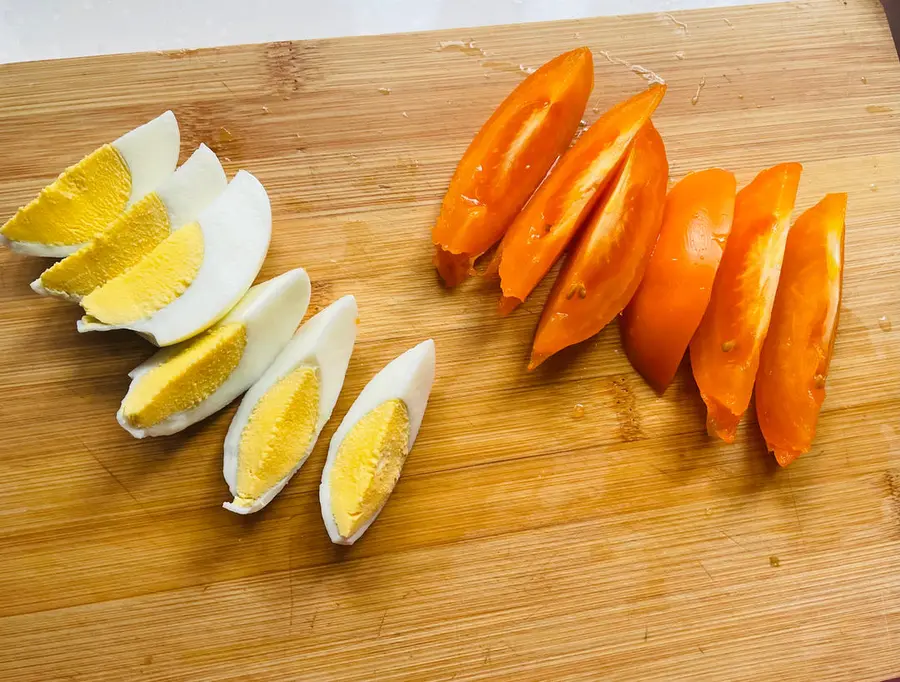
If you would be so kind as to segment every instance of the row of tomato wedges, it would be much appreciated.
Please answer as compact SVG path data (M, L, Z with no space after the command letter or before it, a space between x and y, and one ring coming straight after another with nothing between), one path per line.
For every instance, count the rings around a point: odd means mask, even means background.
M622 312L621 333L630 362L660 394L669 386L688 347L693 373L707 408L709 432L731 443L755 388L758 421L769 448L783 467L809 449L824 396L841 298L846 194L829 194L789 226L802 169L799 163L784 163L763 171L738 193L733 173L716 168L689 174L667 193L668 163L664 143L650 119L666 92L660 83L610 109L571 144L593 86L593 61L590 49L580 48L554 58L522 82L496 110L471 143L456 169L433 231L436 268L447 285L454 287L474 272L474 261L499 242L485 274L500 277L500 313L506 315L524 301L567 248L568 254L546 302L535 335L529 370L559 351L593 336Z

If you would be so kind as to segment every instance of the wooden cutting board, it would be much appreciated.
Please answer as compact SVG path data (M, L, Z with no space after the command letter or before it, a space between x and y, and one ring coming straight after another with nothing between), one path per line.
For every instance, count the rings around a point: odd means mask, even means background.
M6 216L87 151L169 107L182 123L182 159L201 141L215 149L230 173L246 167L269 188L275 231L262 278L302 265L314 281L312 312L345 293L356 294L361 312L359 339L340 402L310 461L274 503L257 515L240 518L219 508L228 494L221 475L221 446L234 406L177 436L137 442L113 418L133 367L152 350L129 333L76 334L77 307L35 296L27 286L48 262L0 252L0 671L11 680L348 680L579 679L880 680L900 675L900 92L900 67L880 5L873 0L809 2L403 35L104 57L0 66L0 215ZM798 211L832 191L849 191L845 296L828 395L814 450L787 470L778 470L749 414L730 448L706 437L702 404L685 365L670 391L658 398L626 363L616 326L528 374L527 352L547 284L511 319L496 318L497 284L474 281L455 292L443 291L431 269L429 230L456 162L481 123L530 67L581 44L594 49L597 79L586 120L645 85L621 60L657 71L670 85L656 120L667 144L673 182L691 170L719 164L736 172L741 185L770 163L803 162ZM393 498L365 538L351 549L331 546L321 521L316 490L330 433L366 381L387 360L429 335L437 340L438 376L423 428Z

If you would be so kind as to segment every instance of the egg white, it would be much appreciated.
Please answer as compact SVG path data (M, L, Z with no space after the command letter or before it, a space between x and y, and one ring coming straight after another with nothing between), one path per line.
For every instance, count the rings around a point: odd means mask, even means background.
M335 302L304 323L266 372L246 393L232 422L225 440L223 474L233 497L237 497L237 476L240 440L255 407L273 385L300 366L312 367L316 372L319 383L319 399L317 423L306 452L287 475L262 495L249 507L239 506L233 501L224 503L222 507L239 514L250 514L262 509L278 494L308 458L322 429L331 416L342 387L355 342L356 332L357 305L354 296L348 295Z
M169 219L170 229L173 231L195 220L198 214L210 205L212 201L222 193L228 184L225 173L215 153L202 143L188 159L154 190L165 206ZM61 292L48 290L43 286L39 277L29 285L38 294L56 297L76 302L81 301L81 296L71 296Z
M209 147L201 143L186 161L154 190L165 206L169 217L170 225L173 231L196 220L201 213L227 188L228 182L225 172L217 156Z
M117 419L122 427L137 438L168 435L178 432L220 410L245 391L258 379L288 342L305 314L310 299L310 281L304 269L297 268L253 287L240 302L218 325L224 325L239 322L246 326L247 341L242 355L236 367L219 388L194 408L173 415L159 423L144 429L134 428L125 421L122 406L117 413ZM182 346L171 346L160 350L128 374L132 379L128 393L136 386L138 379L173 356Z
M131 174L131 193L127 207L155 188L174 171L177 164L180 148L180 133L176 117L170 109L163 114L123 135L111 144L122 156Z
M394 399L400 399L407 408L409 420L408 452L411 452L422 421L435 376L435 343L429 338L393 360L371 379L351 407L332 437L319 491L321 510L326 529L332 542L336 544L351 545L361 537L378 516L390 496L352 536L344 538L340 535L332 512L330 485L331 472L341 444L354 426L366 415L384 402Z
M166 111L161 115L121 136L110 144L122 155L131 176L131 192L126 208L152 190L174 171L177 164L180 146L180 134L177 121L172 111ZM11 241L0 235L0 245L5 245L15 252L26 255L59 258L72 254L84 245L84 243L71 245L48 245L35 242Z
M204 249L203 260L195 277L182 294L166 306L145 318L124 324L106 324L88 316L78 321L77 326L79 332L131 329L158 346L168 346L190 338L212 326L228 312L248 289L260 270L268 249L271 233L271 209L266 191L256 178L246 171L239 171L221 194L197 219L203 235Z

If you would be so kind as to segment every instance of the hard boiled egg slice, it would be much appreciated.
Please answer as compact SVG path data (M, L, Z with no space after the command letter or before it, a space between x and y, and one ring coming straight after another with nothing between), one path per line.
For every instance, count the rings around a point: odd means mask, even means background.
M64 171L55 181L43 189L38 196L14 215L0 230L0 242L21 253L34 256L63 257L74 252L93 238L129 206L149 192L174 171L179 154L180 138L177 122L171 110L127 133L110 144L104 145Z
M245 171L239 171L219 197L193 222L175 231L130 269L108 281L83 298L81 304L88 315L78 322L78 331L105 331L113 329L132 329L159 346L167 346L190 338L208 328L227 313L247 290L260 270L268 248L271 230L271 216L269 200L265 190L256 178Z
M310 293L309 279L304 269L296 269L253 287L227 316L203 334L183 343L162 349L130 373L132 382L117 414L118 422L136 438L174 434L221 409L246 390L258 379L288 342L307 310Z
M354 296L345 296L306 322L297 332L272 365L247 392L233 420L225 441L223 473L234 500L223 505L226 509L241 514L253 513L264 507L275 497L307 459L323 427L330 417L342 387L356 335L357 306Z
M425 410L435 373L435 349L433 340L427 340L392 361L368 383L350 409L332 438L320 486L320 501L324 523L332 541L337 544L351 545L365 532L381 511L396 484L407 456L415 441Z
M153 191L146 194L116 218L86 245L46 270L31 286L37 293L78 301L104 283L128 270L146 256L175 230L193 221L226 187L227 181L224 171L214 152L203 144L172 174Z

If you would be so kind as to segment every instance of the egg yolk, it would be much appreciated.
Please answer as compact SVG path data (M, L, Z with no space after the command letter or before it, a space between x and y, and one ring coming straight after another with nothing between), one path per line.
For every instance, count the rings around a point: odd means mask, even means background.
M306 457L316 431L319 409L319 381L315 369L305 366L296 368L273 385L256 404L241 435L238 451L237 492L234 504L249 507L261 496L289 474Z
M40 282L45 289L71 297L82 298L100 286L131 268L170 235L170 221L166 206L156 192L150 192L120 215L88 244L73 254L58 262L41 275Z
M247 337L246 327L241 322L218 326L177 347L173 355L138 379L123 401L122 413L126 421L134 428L147 428L161 422L175 414L194 408L214 393L227 379L238 365L246 347Z
M407 407L400 399L392 399L383 403L361 418L352 428L341 443L334 461L330 479L332 512L340 535L345 538L350 537L381 508L391 493L398 479L408 454L409 420Z
M43 189L38 196L14 215L0 230L0 234L12 241L37 243L57 246L76 245L88 242L124 210L131 194L131 174L123 157L113 146L106 144L63 172L53 183Z
M129 270L115 277L93 291L82 300L82 306L90 316L106 324L124 324L147 318L168 305L185 291L196 276L203 261L204 246L202 229L198 223L191 223L174 232Z

